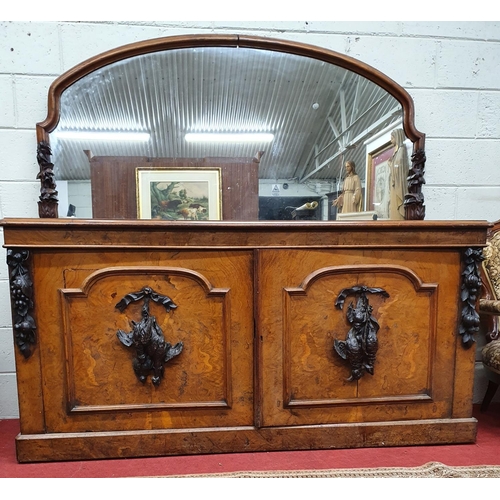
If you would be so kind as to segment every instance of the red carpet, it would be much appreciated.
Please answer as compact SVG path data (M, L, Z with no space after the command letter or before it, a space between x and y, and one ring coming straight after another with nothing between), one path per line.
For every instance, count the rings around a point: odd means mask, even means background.
M245 453L132 459L118 459L72 462L58 462L34 464L18 464L15 455L15 437L19 431L19 420L0 420L0 478L108 478L215 473L239 471L296 470L311 470L343 468L398 467L415 467L430 462L440 462L449 466L484 465L500 465L500 405L492 404L487 412L482 414L475 407L474 416L479 420L476 444L383 448L280 452Z

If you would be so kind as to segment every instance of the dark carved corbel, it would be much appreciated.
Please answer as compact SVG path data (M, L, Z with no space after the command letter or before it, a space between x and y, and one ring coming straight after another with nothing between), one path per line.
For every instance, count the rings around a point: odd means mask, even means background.
M470 348L475 341L474 334L479 331L480 321L479 315L476 308L479 292L482 285L480 270L480 263L484 258L482 249L478 249L468 248L464 253L464 269L462 273L461 296L462 309L461 314L461 322L459 328L459 333L462 337L462 343L465 348Z
M37 176L41 183L40 195L38 204L39 206L39 218L58 218L58 193L56 189L56 185L53 164L51 161L51 150L49 144L44 141L38 142L37 153L37 160L40 170Z
M141 300L145 300L142 309L142 318L139 322L131 321L132 330L128 334L122 330L117 330L117 337L124 346L136 348L136 356L133 362L133 369L138 379L144 383L147 379L148 373L153 372L152 382L156 387L160 384L164 371L164 364L182 352L183 343L179 342L173 346L168 342L166 342L161 329L157 323L155 317L150 315L149 308L150 301L163 305L167 312L178 307L169 297L158 294L149 287L144 287L142 290L128 294L116 304L116 308L123 312L129 304Z
M404 206L406 220L423 220L425 217L425 212L424 197L422 193L422 185L425 184L424 173L426 157L424 150L419 149L412 155L411 159L412 163L407 180L408 182L408 194L405 195Z
M347 314L347 318L351 328L348 332L345 341L334 340L334 349L340 357L348 362L351 368L351 376L346 380L351 381L360 379L364 374L365 371L373 375L374 371L374 365L378 348L378 344L377 333L380 327L376 319L372 314L372 307L369 303L366 293L380 294L384 297L389 297L389 294L381 288L371 288L361 285L350 288L343 289L338 296L335 305L336 308L342 310L346 298L350 295L355 295L357 299L356 307L352 301L348 307Z
M33 296L33 283L30 275L29 262L29 252L26 250L17 250L7 249L7 262L9 269L10 293L11 299L14 339L16 344L25 358L29 358L32 353L32 348L36 342L36 325L32 313L34 305L32 300Z

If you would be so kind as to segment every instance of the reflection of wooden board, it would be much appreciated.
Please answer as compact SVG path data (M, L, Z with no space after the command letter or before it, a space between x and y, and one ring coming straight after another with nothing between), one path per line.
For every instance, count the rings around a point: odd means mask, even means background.
M29 259L21 262L32 272L33 319L36 323L36 340L27 359L15 344L21 430L16 442L20 462L280 450L296 450L475 442L477 422L472 416L475 349L463 347L460 330L463 307L461 300L465 250L485 246L488 222L389 221L323 222L282 221L278 223L170 222L150 220L114 221L51 219L8 219L3 221L4 242L11 256L28 247ZM143 301L132 302L122 309L116 305L147 286L176 305L170 312L152 298L149 309L168 343L183 343L182 352L166 362L160 385L154 386L150 375L142 384L133 370L134 350L124 345L117 331L129 332L143 313ZM384 290L386 294L368 293L370 315L380 324L373 374L367 372L358 380L348 380L353 368L334 348L336 340L344 341L352 330L349 307L356 297L348 294L342 310L334 305L343 291L362 286ZM10 284L30 288L25 273ZM11 276L20 272L11 262ZM15 307L20 297L12 295Z
M93 218L110 219L137 219L136 182L136 168L190 168L197 167L220 168L222 179L222 220L258 220L258 164L247 158L213 158L191 159L157 158L109 156L92 156L90 160L92 195L92 206Z
M342 213L338 213L337 216L337 220L374 220L378 217L376 217L376 212L374 211L366 211L364 212L358 212Z

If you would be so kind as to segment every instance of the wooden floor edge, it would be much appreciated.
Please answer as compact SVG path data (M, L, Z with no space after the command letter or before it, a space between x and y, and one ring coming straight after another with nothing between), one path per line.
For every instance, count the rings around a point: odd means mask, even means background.
M17 459L21 463L120 458L140 458L164 456L242 452L310 450L421 445L464 444L476 442L477 420L473 418L420 420L373 423L330 424L309 426L261 428L244 427L176 430L126 431L39 434L27 435L19 434L16 438Z

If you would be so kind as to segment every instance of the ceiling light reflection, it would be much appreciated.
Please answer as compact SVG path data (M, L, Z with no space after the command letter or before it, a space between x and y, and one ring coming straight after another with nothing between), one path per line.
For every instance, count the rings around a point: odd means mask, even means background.
M274 139L274 135L269 133L187 133L184 139L188 142L260 142L270 142Z

